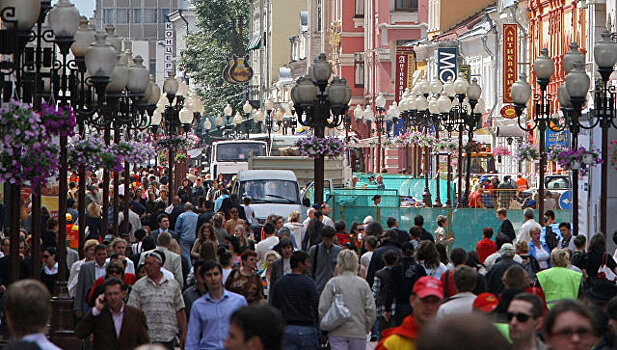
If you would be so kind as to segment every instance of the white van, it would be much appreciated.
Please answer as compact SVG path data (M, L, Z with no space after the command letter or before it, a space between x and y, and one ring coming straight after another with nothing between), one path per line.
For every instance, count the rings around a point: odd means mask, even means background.
M287 218L293 210L299 210L302 216L306 216L306 208L302 205L300 189L294 172L287 170L245 170L238 173L237 181L232 189L232 194L236 194L241 201L245 197L251 198L251 206L255 212L255 217L260 225L263 225L268 215L275 214Z
M217 178L219 174L222 174L228 179L242 170L248 170L248 161L251 154L258 156L262 156L266 155L266 147L267 145L265 141L249 140L230 140L228 141L218 141L213 143L210 148L209 157L209 171L212 175L213 179Z

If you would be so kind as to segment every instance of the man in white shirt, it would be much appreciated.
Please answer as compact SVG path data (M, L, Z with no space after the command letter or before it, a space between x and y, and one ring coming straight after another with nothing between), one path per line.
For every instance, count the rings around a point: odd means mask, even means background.
M527 208L524 210L524 214L525 222L521 226L517 235L516 242L523 241L529 242L531 240L530 233L532 228L537 228L541 231L542 227L539 223L534 220L534 210L531 208Z
M472 293L476 286L476 279L477 273L475 269L465 265L461 265L456 268L453 274L454 282L456 286L458 293L449 298L442 304L440 306L437 313L437 319L456 314L472 314L473 305L476 295Z
M46 286L38 281L30 279L13 282L5 293L3 303L5 310L7 322L11 335L15 338L20 340L35 343L41 350L59 350L61 349L49 341L46 336L47 326L50 320L52 311L49 292Z
M265 238L261 241L255 246L255 252L257 253L258 263L257 265L259 269L264 266L265 259L264 258L266 253L279 243L279 238L275 234L275 229L273 225L269 223L266 223L263 229L264 229Z
M307 217L304 221L303 224L306 230L311 219L315 217L314 212L315 214L316 209L312 207L311 206L308 210L307 208Z
M329 226L333 228L335 228L335 226L333 221L329 216L331 213L331 207L326 203L322 203L320 207L320 211L321 210L323 214L322 223L327 226Z

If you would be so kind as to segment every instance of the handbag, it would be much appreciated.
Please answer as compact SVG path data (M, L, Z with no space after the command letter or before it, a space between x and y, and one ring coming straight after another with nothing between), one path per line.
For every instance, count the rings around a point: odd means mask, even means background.
M598 270L597 276L598 278L607 280L613 282L617 282L617 277L613 271L607 266L608 254L604 252L602 263Z
M337 283L333 282L333 290L334 296L330 307L325 315L321 321L320 326L321 330L326 331L331 331L342 325L346 321L351 318L351 314L349 310L346 306L344 300L343 295L337 291L336 284Z

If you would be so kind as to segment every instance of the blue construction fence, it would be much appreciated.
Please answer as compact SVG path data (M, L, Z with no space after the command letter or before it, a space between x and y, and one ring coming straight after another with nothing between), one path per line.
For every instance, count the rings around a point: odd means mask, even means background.
M392 216L398 219L400 229L407 231L413 226L415 216L420 215L424 216L424 228L433 234L437 226L436 220L438 215L444 215L448 217L448 232L451 232L455 239L453 247L461 247L467 250L475 249L476 245L482 238L482 228L487 227L492 227L496 235L501 223L496 216L496 209L456 208L424 208L389 206L362 206L350 205L338 199L336 195L332 195L328 201L333 209L332 216L334 220L344 219L349 228L354 221L362 222L367 216L371 216L378 221L387 229L386 221L388 217ZM524 221L523 210L509 209L508 216L517 231ZM571 210L555 210L556 222L571 222ZM538 219L539 213L536 209L535 218Z

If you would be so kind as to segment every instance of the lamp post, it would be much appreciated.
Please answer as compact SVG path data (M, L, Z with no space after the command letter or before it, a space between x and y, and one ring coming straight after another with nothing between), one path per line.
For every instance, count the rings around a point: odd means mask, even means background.
M448 132L448 142L451 142L451 132L455 130L457 126L454 120L451 116L450 110L452 106L452 102L448 96L446 86L449 82L451 85L451 77L444 87L443 93L440 96L437 101L437 106L441 117L441 121L440 125ZM452 208L451 193L451 173L452 169L451 162L451 153L448 149L447 158L447 198L444 207L448 208Z
M164 112L162 116L164 119L168 137L173 137L179 124L178 115L179 110L182 108L183 103L183 99L181 95L176 96L179 88L179 83L171 74L164 82L163 91L167 98L169 104L165 106ZM173 148L170 148L168 158L168 164L169 180L168 178L170 204L171 204L171 200L176 192L174 186L174 160L175 156ZM151 125L156 126L160 125L159 120L153 120Z
M439 132L441 127L440 118L440 110L438 102L438 98L443 94L443 85L437 76L430 82L430 89L432 96L431 100L429 102L429 110L434 128L435 128L435 139L439 142ZM438 149L435 153L436 167L435 171L436 173L436 197L432 207L442 207L443 205L441 201L440 188L440 153Z
M548 55L548 50L543 48L540 55L534 63L534 70L540 90L540 96L534 98L535 108L535 114L532 118L534 125L529 126L526 120L525 125L521 124L522 120L523 111L526 107L527 102L531 96L531 86L527 83L525 75L520 75L518 81L513 84L511 92L518 118L518 123L520 128L525 131L530 132L537 128L539 135L539 150L540 154L539 171L539 208L540 212L539 223L543 226L544 200L544 182L546 161L545 140L545 134L548 127L550 126L552 130L560 131L564 129L566 124L560 125L558 119L551 116L551 110L550 106L552 97L545 92L547 88L554 70L554 62Z
M564 57L564 68L568 73L565 84L559 87L558 95L561 106L567 116L568 125L573 135L572 149L577 149L578 133L581 128L592 129L599 125L602 130L602 141L601 150L604 161L601 166L601 178L602 176L600 203L600 231L607 235L607 194L608 166L607 162L608 154L608 132L611 126L617 127L615 122L617 94L614 87L608 84L614 66L617 62L617 44L611 40L611 33L606 30L594 48L594 59L597 64L601 79L597 81L594 96L595 113L591 113L589 123L581 123L580 119L582 110L590 84L589 78L584 71L584 56L582 60L575 43L571 44L572 49ZM573 202L575 206L573 213L573 231L575 236L578 232L578 169L572 169L573 181Z
M605 160L601 166L602 178L601 187L600 210L600 221L601 232L608 236L607 227L608 214L607 209L607 196L608 166L607 162L608 154L608 132L611 125L617 128L616 120L617 110L617 93L615 87L608 84L610 76L613 72L613 68L617 62L617 44L611 40L611 33L607 31L602 33L602 39L594 46L594 58L599 67L598 71L601 77L601 82L597 88L594 97L594 103L596 107L596 116L595 125L599 124L602 129L602 155Z
M581 128L591 129L580 122L581 113L590 85L590 80L584 70L585 57L578 49L578 45L575 43L570 44L571 50L567 52L563 59L563 66L566 73L565 81L558 89L557 96L564 116L568 122L568 126L572 135L571 150L578 150L578 137ZM578 181L579 173L578 169L571 169L572 183L573 215L572 226L572 231L575 236L579 234L578 200L579 196L578 185ZM569 95L570 91L574 95ZM567 84L568 80L571 83Z
M251 103L247 100L243 106L243 111L246 117L245 131L247 139L250 139L250 135L251 125L250 116L253 110Z
M285 115L282 107L279 107L274 114L274 120L276 123L276 128L272 130L276 132L282 129L283 129L283 134L285 134L285 124L284 126Z
M254 116L253 118L256 123L256 127L259 132L263 131L262 130L262 126L265 120L265 118L263 110L260 108L259 108L255 111L254 112Z
M385 153L382 144L382 134L384 131L384 122L386 115L386 110L385 108L386 100L381 92L375 100L375 105L377 113L375 116L378 138L377 172L381 173L384 167L383 160L383 153Z
M78 28L79 22L79 12L75 6L67 0L59 0L50 11L48 15L48 20L54 34L54 42L58 47L62 56L61 77L61 85L62 94L58 99L61 105L69 105L71 98L69 90L69 68L67 59L71 45L75 41L74 36ZM59 138L60 150L59 189L60 194L58 220L59 224L58 237L58 261L65 261L66 257L66 245L59 243L66 241L66 199L65 197L68 189L67 178L67 135L61 133ZM65 281L67 274L66 267L62 264L58 269L58 281Z
M452 123L458 126L459 140L458 184L458 207L464 207L468 199L470 190L471 156L471 151L466 151L466 175L465 192L462 196L462 154L463 148L462 143L464 130L468 131L468 143L473 141L473 136L474 130L478 128L478 124L481 119L484 108L480 98L482 90L475 77L470 85L461 75L450 85L446 82L444 94L451 98L453 88L456 99L452 99L453 103L451 113ZM445 109L445 100L442 105Z
M328 83L332 74L332 68L323 52L314 61L313 65L309 69L310 74L299 78L292 90L292 99L298 115L298 120L302 125L312 127L316 138L324 138L326 126L332 128L337 127L342 121L342 117L349 108L348 104L351 97L351 90L346 84L346 80L335 77ZM315 203L323 203L324 177L324 160L323 156L317 156L314 161Z
M243 120L242 116L239 111L236 111L236 113L233 118L232 121L234 125L235 129L235 136L238 137L239 137L241 132L240 128L243 122Z
M367 104L364 109L362 113L362 118L359 120L363 120L365 121L369 131L369 138L373 133L372 124L375 120L375 115L372 108L370 104ZM375 168L375 158L374 153L372 158L373 162L371 166L373 168ZM370 157L370 153L369 151L369 155ZM373 148L370 149L373 150Z
M271 151L272 141L271 135L273 126L273 117L272 112L274 108L274 105L272 101L268 98L269 99L266 99L264 103L264 107L266 111L265 119L267 131L268 131L268 146Z
M224 135L226 136L230 136L232 127L231 125L232 121L231 118L233 114L233 110L232 106L228 103L225 108L224 106L223 112L225 119L225 126Z

